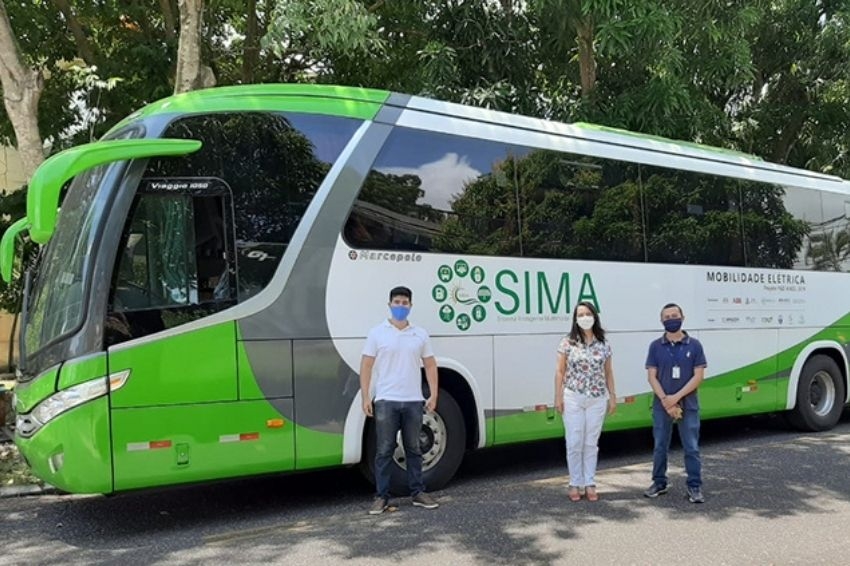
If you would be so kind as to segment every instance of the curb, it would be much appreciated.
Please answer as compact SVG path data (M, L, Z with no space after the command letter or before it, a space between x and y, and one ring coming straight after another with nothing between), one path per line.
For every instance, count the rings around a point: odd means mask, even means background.
M54 494L58 492L56 488L48 484L43 485L33 484L27 485L19 485L0 487L0 499L4 498L19 497L37 495L41 495Z

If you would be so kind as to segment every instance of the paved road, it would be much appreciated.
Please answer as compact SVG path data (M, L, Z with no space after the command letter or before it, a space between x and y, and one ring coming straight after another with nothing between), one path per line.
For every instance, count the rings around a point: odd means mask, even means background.
M601 501L572 503L566 499L562 445L556 441L477 452L467 459L455 482L437 495L443 506L435 512L411 507L408 500L399 500L399 510L376 518L365 514L371 490L353 469L261 479L110 497L48 496L0 500L0 564L123 563L213 564L217 563L364 564L844 564L850 555L850 420L845 417L835 431L805 435L788 430L780 419L766 417L704 424L703 439L706 504L694 506L685 500L681 450L672 455L673 491L653 502L640 496L650 479L651 438L648 431L603 436L599 476Z

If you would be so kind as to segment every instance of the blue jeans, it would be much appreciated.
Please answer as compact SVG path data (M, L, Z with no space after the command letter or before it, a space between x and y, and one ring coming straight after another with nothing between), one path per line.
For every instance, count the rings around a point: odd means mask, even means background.
M374 402L374 411L377 445L375 460L375 473L377 496L389 499L391 471L393 456L397 443L396 436L400 429L404 448L408 483L411 495L414 496L425 491L422 475L422 461L420 437L422 427L424 402L420 401L408 402L380 400Z
M683 410L683 418L677 425L684 452L684 460L687 476L687 487L692 488L700 488L702 483L701 476L701 462L699 450L699 431L700 427L699 410ZM653 483L658 486L666 486L668 482L667 471L668 453L672 437L673 419L661 408L653 406L653 429L654 447L653 470Z

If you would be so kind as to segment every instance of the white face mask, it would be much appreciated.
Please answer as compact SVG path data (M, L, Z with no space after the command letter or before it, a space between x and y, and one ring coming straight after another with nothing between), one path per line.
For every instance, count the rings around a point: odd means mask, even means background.
M576 320L578 326L584 330L588 330L592 328L594 324L595 320L594 316L590 315L585 315L583 316L578 316Z

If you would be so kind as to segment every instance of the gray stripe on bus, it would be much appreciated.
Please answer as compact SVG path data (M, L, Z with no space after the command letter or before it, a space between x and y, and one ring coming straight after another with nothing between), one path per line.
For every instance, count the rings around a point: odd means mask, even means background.
M299 425L330 433L342 433L346 416L359 387L359 376L342 358L334 346L326 317L326 287L336 243L357 195L392 127L384 124L371 124L350 156L319 207L309 231L300 248L287 250L287 255L293 258L283 291L268 307L238 322L243 341L272 340L280 344L292 338L292 363L297 404L295 417ZM275 355L273 347L263 352L264 359L255 361L251 350L246 348L252 367L272 368L288 361ZM258 385L266 396L281 386L274 370L255 373Z

